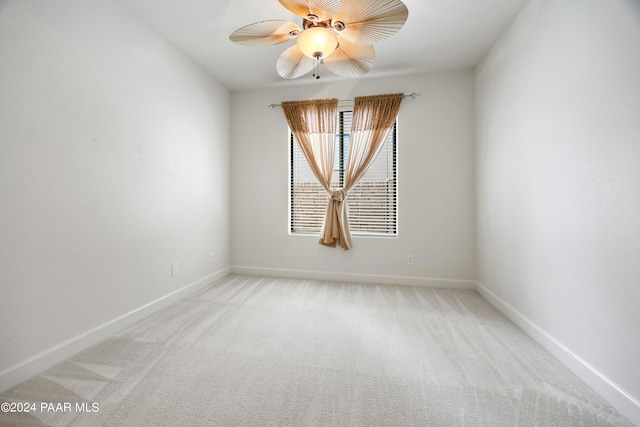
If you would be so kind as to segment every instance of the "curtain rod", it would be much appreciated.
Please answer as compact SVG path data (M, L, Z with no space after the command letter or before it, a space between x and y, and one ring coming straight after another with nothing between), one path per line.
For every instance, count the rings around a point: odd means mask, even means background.
M413 93L406 95L403 96L403 99L409 97L413 98L414 99L418 96L420 96L420 93L417 93L413 92ZM283 104L270 104L266 106L273 109L273 108L281 106ZM354 101L352 100L340 100L337 102L342 103L346 103L344 102L350 103Z

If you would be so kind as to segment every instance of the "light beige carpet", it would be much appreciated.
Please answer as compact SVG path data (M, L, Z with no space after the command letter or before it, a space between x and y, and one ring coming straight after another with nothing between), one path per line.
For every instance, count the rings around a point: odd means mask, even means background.
M0 403L36 402L38 411L31 414L0 413L0 425L143 426L629 426L629 422L474 291L437 289L250 277L232 275L0 395ZM41 403L72 404L69 412L41 412Z

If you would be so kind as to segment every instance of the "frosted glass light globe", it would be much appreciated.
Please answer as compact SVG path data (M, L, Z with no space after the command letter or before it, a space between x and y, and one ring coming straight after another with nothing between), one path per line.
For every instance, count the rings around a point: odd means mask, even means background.
M304 55L310 58L325 58L332 54L338 46L338 38L336 34L329 29L321 27L312 27L301 32L297 38L297 44Z

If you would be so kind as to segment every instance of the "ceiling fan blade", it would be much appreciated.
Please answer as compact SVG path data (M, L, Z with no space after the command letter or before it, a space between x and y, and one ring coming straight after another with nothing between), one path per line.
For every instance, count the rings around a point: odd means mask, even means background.
M328 20L339 12L342 6L342 0L279 0L282 5L290 11L300 17L307 19L309 15L314 15L318 17L317 21L323 21Z
M356 77L367 73L372 69L375 61L375 51L372 45L362 45L351 42L340 37L338 48L330 55L324 59L324 63L329 70L336 74L347 77Z
M335 28L337 22L341 22L345 24L344 30L340 31L340 36L352 42L360 44L374 44L387 39L399 31L407 20L408 16L408 9L401 0L384 0L380 1L370 0L344 0L341 11L332 19Z
M292 22L284 20L267 20L250 24L240 28L233 32L229 37L230 40L241 45L255 46L274 45L284 43L295 38L301 30L299 26Z
M300 77L311 71L314 67L314 60L309 58L304 55L297 45L294 45L283 51L279 57L276 64L276 70L280 76L286 79L292 79Z

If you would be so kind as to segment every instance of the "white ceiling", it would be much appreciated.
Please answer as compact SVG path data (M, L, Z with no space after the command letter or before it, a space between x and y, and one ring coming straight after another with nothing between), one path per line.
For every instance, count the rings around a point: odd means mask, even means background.
M274 46L258 47L237 45L227 38L236 29L254 22L272 19L290 20L300 25L302 20L291 13L275 0L118 0L128 9L156 33L164 38L212 75L216 80L233 91L276 86L313 83L310 74L294 80L281 79L274 66L280 53L294 42ZM376 61L373 70L362 78L381 77L449 69L473 68L529 0L403 0L409 11L409 17L403 28L391 38L375 45ZM321 80L325 82L343 79L321 68Z

